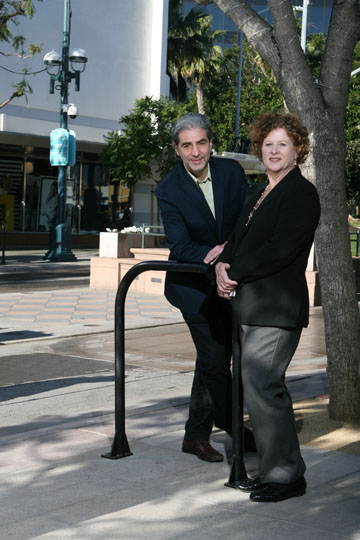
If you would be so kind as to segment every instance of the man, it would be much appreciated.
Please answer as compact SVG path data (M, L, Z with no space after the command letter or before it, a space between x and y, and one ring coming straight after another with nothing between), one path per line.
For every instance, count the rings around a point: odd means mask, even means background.
M187 113L178 119L173 130L173 145L176 153L181 160L159 184L155 192L158 199L171 259L180 262L214 264L221 253L241 211L247 190L247 185L243 169L236 161L212 157L212 132L208 118L199 114ZM231 356L231 307L227 301L218 297L213 280L208 275L176 272L167 272L164 294L171 304L180 309L190 331L197 353L195 369L190 401L189 417L186 423L182 451L196 455L200 459L210 462L222 461L224 456L210 445L209 440L213 425L231 434L232 387L230 366Z

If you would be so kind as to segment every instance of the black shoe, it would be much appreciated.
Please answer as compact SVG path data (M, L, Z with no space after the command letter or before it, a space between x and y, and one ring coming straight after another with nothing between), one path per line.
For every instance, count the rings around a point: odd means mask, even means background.
M196 455L200 459L209 462L218 462L223 461L224 457L221 453L216 450L210 445L209 441L197 440L184 440L182 446L182 450L184 453L188 453Z
M249 497L251 501L258 502L277 502L293 497L303 496L306 492L306 482L303 476L302 478L290 484L272 483L264 483L260 489L252 492Z
M243 480L242 480L235 486L239 489L244 492L249 492L247 493L253 492L260 489L262 486L261 482L259 477L257 477L253 479L251 478L247 478Z

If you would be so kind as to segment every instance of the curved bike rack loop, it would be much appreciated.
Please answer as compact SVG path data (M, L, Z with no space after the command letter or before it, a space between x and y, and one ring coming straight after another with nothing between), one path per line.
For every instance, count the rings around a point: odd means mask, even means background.
M114 460L132 455L125 432L125 323L125 301L127 292L133 280L142 272L151 270L156 271L187 272L207 274L210 268L206 264L181 263L174 261L143 261L133 266L123 277L118 288L115 301L115 433L110 453L102 454L102 457ZM239 481L246 477L246 473L243 458L243 407L240 365L240 349L237 340L233 340L233 438L234 456L229 481L224 485L236 488Z

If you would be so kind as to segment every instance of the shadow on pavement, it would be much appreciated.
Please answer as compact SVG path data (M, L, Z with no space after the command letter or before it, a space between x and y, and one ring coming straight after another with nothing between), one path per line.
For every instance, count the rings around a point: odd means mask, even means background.
M33 395L37 395L54 390L55 389L67 388L71 386L82 384L114 382L114 375L110 374L109 375L95 376L82 376L56 379L37 382L30 382L3 387L0 390L0 402L8 401L22 397L27 397Z
M48 337L54 335L51 333L44 332L25 330L19 330L21 331L0 332L0 345L5 344L1 342L6 342L14 340L23 339L36 339L42 337Z

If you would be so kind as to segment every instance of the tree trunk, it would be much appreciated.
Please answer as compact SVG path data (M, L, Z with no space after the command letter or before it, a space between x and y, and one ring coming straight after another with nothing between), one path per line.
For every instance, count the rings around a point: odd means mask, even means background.
M178 101L182 103L186 102L187 96L187 87L186 82L182 75L179 72L178 75Z
M313 111L319 127L314 130L313 151L313 174L308 174L309 179L315 180L320 197L322 210L320 223L316 233L316 254L320 281L328 363L327 368L329 387L329 418L356 423L360 423L360 379L359 375L360 327L359 309L356 297L356 288L350 247L343 163L342 155L339 156L339 139L336 134L343 132L343 127L335 120L327 119L325 111Z
M318 80L314 80L301 48L290 1L267 0L273 19L273 27L261 18L245 1L233 0L212 0L216 5L230 16L235 23L244 33L251 44L272 68L289 110L299 115L309 131L312 144L312 154L307 164L305 174L318 188L322 211L320 223L316 233L316 251L318 262L325 327L327 353L330 402L330 417L339 420L360 423L360 378L359 374L360 322L348 229L344 173L345 143L344 120L353 51L360 34L360 2L356 0L335 0L324 54Z
M199 113L204 115L206 114L204 106L204 98L202 89L200 83L195 83L196 95L198 111Z

